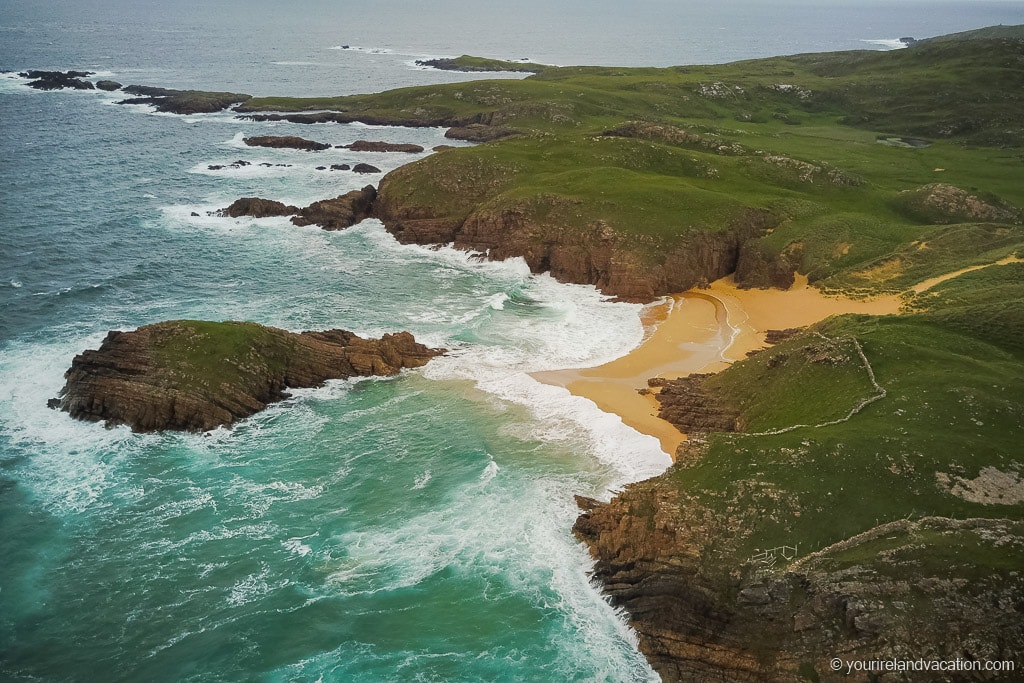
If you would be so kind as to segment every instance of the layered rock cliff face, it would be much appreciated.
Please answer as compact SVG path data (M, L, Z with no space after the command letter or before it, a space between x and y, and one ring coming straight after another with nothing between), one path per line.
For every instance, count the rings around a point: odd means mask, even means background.
M777 223L773 214L753 208L738 211L724 231L693 230L666 248L640 241L633 235L627 235L600 219L581 228L568 225L558 215L572 212L573 199L552 195L502 203L498 208L483 200L463 218L457 212L446 212L433 206L410 203L392 189L393 174L407 172L401 169L381 179L374 214L400 242L422 244L454 244L455 248L483 252L492 260L523 257L533 272L549 272L560 281L594 285L603 292L630 301L648 301L665 294L687 290L733 273L747 243ZM757 280L740 283L749 286L770 286L773 282Z
M285 388L317 387L328 379L397 374L401 369L419 367L444 351L418 344L408 332L385 335L380 340L364 339L346 330L294 333L253 323L231 322L171 321L145 326L130 332L110 331L98 350L88 350L74 358L59 399L51 400L50 405L82 420L105 421L108 426L124 424L139 432L166 430L206 431L251 415L286 397Z
M679 493L668 483L669 475L631 485L608 504L578 497L583 514L573 529L595 556L595 575L615 606L625 609L639 637L639 647L665 681L912 681L1015 680L1013 675L920 672L879 676L847 671L847 662L884 659L1017 660L1024 637L1024 576L1008 567L988 567L979 559L990 553L1005 557L1009 546L1018 566L1024 559L1024 523L1009 520L928 518L887 524L786 565L785 549L738 565L717 560L716 547L735 533L728 516L716 516ZM937 552L929 539L942 538L947 552ZM831 661L839 657L843 668L836 672Z

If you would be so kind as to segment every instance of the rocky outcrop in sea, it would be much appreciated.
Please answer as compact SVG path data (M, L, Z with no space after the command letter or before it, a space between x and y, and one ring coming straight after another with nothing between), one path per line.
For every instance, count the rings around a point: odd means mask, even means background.
M420 367L445 351L418 344L408 331L385 335L379 339L365 339L341 329L296 333L248 322L168 321L138 328L129 332L111 331L98 349L86 351L74 358L59 396L48 403L80 420L103 421L109 426L126 424L139 433L167 430L207 431L255 414L271 403L287 398L286 388L318 387L330 379L395 375L403 369Z

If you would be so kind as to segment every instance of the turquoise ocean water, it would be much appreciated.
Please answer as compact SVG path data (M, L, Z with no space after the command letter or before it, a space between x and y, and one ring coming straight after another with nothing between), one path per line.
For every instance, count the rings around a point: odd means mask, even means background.
M603 497L622 484L661 472L669 461L655 443L581 399L531 380L528 371L598 364L622 354L643 338L638 306L609 302L593 289L532 276L521 262L490 263L455 250L400 246L373 220L338 234L291 226L286 219L231 219L206 216L241 196L257 195L302 205L379 179L314 169L318 165L365 161L388 171L411 157L332 150L319 154L245 147L243 135L291 133L338 145L362 138L441 145L444 130L242 122L227 114L181 117L115 104L118 94L32 91L12 73L0 75L0 550L0 680L306 681L627 681L655 679L624 622L589 583L587 551L572 538L573 493ZM466 2L93 2L6 2L0 13L0 69L88 69L126 83L292 95L343 94L468 78L412 66L415 58L467 53L559 63L662 64L710 62L811 50L881 48L900 35L928 35L1024 19L1021 2L763 5L726 2L712 11L686 3L528 3L509 13ZM252 320L296 330L343 327L368 336L403 329L453 354L394 379L339 382L302 392L233 428L204 435L144 435L77 422L46 408L74 354L97 346L107 331L175 318ZM240 158L252 165L210 171Z

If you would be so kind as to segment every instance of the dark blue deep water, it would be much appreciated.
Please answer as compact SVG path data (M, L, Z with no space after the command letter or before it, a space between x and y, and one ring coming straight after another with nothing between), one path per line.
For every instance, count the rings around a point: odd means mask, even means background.
M362 138L437 145L443 130L250 123L223 114L182 117L116 104L117 94L32 91L14 74L3 74L0 85L0 680L313 681L648 680L654 678L623 621L588 582L588 553L572 537L573 493L606 497L610 489L661 471L669 461L656 444L584 400L530 379L528 371L598 364L626 352L643 337L638 306L607 301L593 290L531 276L522 262L484 263L459 252L397 245L374 220L339 233L293 227L284 219L227 219L206 214L243 195L258 195L303 205L380 179L315 170L315 166L366 161L387 171L409 158L336 149L318 154L245 147L240 138L253 134L297 134L338 145ZM126 83L288 95L344 94L468 78L414 67L415 58L466 53L555 63L652 64L711 62L805 51L886 47L895 37L932 35L1024 19L1021 2L758 3L620 2L527 2L501 8L456 1L271 2L7 1L0 6L0 69L88 69ZM253 320L294 330L344 327L369 336L404 328L453 354L393 379L338 382L296 396L234 427L207 435L143 435L73 421L46 408L74 354L96 347L106 332L174 318ZM251 166L209 170L240 158Z

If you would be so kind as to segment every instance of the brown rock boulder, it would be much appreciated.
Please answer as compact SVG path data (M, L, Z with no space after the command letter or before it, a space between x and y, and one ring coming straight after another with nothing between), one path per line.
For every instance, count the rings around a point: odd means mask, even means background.
M146 326L130 332L110 331L98 350L88 350L74 358L59 398L49 404L87 421L105 421L108 426L127 424L136 432L167 430L206 431L252 415L272 403L286 398L285 387L317 387L327 380L372 375L396 375L401 369L418 367L445 351L422 346L407 332L383 336L380 340L365 339L345 330L295 333L245 322L170 321Z
M300 208L290 205L286 205L281 202L257 197L245 197L237 200L227 207L217 212L221 216L233 217L248 216L257 218L292 215L298 213Z

